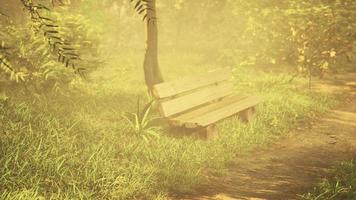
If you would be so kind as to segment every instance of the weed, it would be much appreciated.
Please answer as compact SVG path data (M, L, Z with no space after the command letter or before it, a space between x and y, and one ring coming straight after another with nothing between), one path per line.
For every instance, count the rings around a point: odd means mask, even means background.
M161 118L155 118L151 117L152 105L153 107L154 100L152 100L144 106L142 110L140 108L140 98L138 98L137 103L137 111L133 113L127 112L121 116L128 122L130 128L133 132L136 135L141 137L147 142L153 137L157 139L159 136L159 132L162 128L155 126L153 126L154 121L159 119Z

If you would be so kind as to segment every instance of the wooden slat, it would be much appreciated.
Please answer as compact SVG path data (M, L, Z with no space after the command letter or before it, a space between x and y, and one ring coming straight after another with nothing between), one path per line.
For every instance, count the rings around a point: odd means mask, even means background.
M222 99L222 100L197 109L183 114L173 118L169 119L169 121L172 125L177 126L183 126L185 122L189 121L190 120L206 114L215 110L221 109L221 108L229 105L233 103L241 100L245 98L247 98L247 96L243 96L233 95L232 96L228 96Z
M254 106L263 100L259 97L255 96L249 96L249 97L236 101L232 103L230 101L225 103L225 105L216 110L212 110L201 115L195 115L197 116L186 120L183 118L180 119L183 121L179 122L183 124L188 128L193 128L201 126L204 127L214 123L220 120L231 116L237 113L246 109Z
M175 81L158 84L154 86L153 91L154 95L158 98L165 98L173 96L192 90L212 84L221 82L230 79L232 75L231 70L228 68L222 68L202 75L186 77Z
M161 112L165 117L168 117L177 114L195 107L199 106L217 99L222 98L231 94L233 90L233 86L231 82L223 82L219 84L207 87L193 93L189 94L170 100L162 102L161 102L160 106Z

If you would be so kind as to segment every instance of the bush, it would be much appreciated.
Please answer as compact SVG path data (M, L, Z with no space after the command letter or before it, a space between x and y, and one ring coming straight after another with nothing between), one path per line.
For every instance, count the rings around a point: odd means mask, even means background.
M0 31L0 60L1 58L0 70L5 73L0 74L2 79L15 81L24 85L28 88L34 87L37 92L45 90L57 90L61 87L67 86L72 80L76 78L72 70L72 64L63 59L63 53L66 54L66 52L61 53L62 57L58 57L57 53L54 49L53 43L44 32L37 27L36 22L28 21L21 24L15 24L10 21L1 20L2 29ZM46 14L52 19L58 19L55 31L59 33L54 37L64 38L67 43L73 44L73 47L65 47L73 49L72 53L80 54L81 58L74 64L86 69L87 74L97 68L102 61L100 60L97 34L93 29L88 21L83 15L67 14L63 10L61 13L52 11ZM80 69L76 65L75 69Z

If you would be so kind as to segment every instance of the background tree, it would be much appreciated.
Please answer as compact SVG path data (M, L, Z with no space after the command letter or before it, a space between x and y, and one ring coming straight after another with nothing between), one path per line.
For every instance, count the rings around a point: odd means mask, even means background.
M301 75L322 75L329 71L339 71L351 66L355 56L355 1L349 0L282 1L273 0L266 2L258 0L244 1L218 0L198 0L194 1L180 0L153 1L149 0L132 0L131 4L140 15L145 19L146 47L144 53L141 48L144 38L144 32L142 24L130 7L130 0L106 0L102 1L94 0L81 0L63 1L67 6L53 8L51 1L34 1L33 3L40 2L48 4L51 11L42 10L44 17L62 18L56 22L67 30L76 29L73 33L60 30L61 37L70 34L70 41L75 46L80 43L77 53L81 55L81 60L75 61L89 69L92 64L103 69L109 65L98 65L98 62L86 62L91 58L100 58L109 62L116 59L131 60L116 69L119 71L134 70L143 63L144 75L143 79L149 88L163 80L158 58L164 67L170 68L171 64L167 60L189 54L194 61L193 65L239 66L243 67L258 66L263 67L267 70L272 66L286 69L288 65ZM39 72L45 74L52 69L60 69L54 64L37 63L28 64L29 59L18 58L20 50L15 44L29 45L26 49L32 49L42 39L35 42L35 38L27 40L36 43L31 45L24 42L25 34L20 33L14 34L22 37L15 37L11 32L28 30L33 24L21 7L21 1L10 1L2 0L0 12L9 16L0 16L3 34L0 33L2 61L1 72L8 71L8 64L18 72L26 73L26 70L19 70L24 66L29 66L27 71ZM159 43L158 42L157 17L156 6L160 16ZM99 45L106 51L100 56L95 52ZM144 60L131 56L140 54L145 53ZM43 60L59 59L45 55ZM170 76L168 70L166 75L169 80ZM83 38L88 41L83 44ZM34 51L29 51L28 57ZM84 52L90 52L86 57ZM177 59L186 64L183 59ZM55 5L61 4L58 0ZM7 18L14 22L9 23Z
M146 46L143 64L144 76L146 84L150 91L154 85L163 81L163 79L158 60L158 35L156 7L156 0L129 0L134 6L134 8L138 14L142 16L143 20L146 24ZM126 4L122 1L115 2L108 1L110 2L105 2L106 6L111 4L111 6L118 7L119 5L119 19L122 20L124 12L125 6Z
M148 1L139 0L135 6L136 9L139 13L146 12L143 19L146 21L146 50L144 60L143 69L144 67L145 78L146 84L150 91L154 85L163 81L162 75L159 67L158 56L158 31L157 27L156 6L156 0L146 0Z

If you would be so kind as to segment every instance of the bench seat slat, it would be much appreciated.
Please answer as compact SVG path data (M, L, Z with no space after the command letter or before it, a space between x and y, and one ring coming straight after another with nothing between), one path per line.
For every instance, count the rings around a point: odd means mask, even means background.
M204 127L214 123L222 119L229 117L246 109L253 107L259 103L262 99L256 96L251 96L242 98L241 96L234 96L230 97L226 97L221 101L202 108L197 110L195 110L177 117L169 120L173 125L178 126L184 126L188 128Z
M189 94L169 100L161 102L160 104L161 114L162 112L165 117L168 117L188 110L193 108L215 100L218 99L222 98L231 94L232 94L233 90L233 86L231 82L223 82L219 84L207 87L193 93Z
M232 77L230 68L223 68L221 69L215 70L199 76L191 76L179 79L179 80L168 82L158 84L153 87L153 92L156 97L160 99L170 97L199 88L212 84L217 83L228 80Z
M170 123L175 126L183 126L186 121L187 123L187 121L198 117L206 114L212 111L220 109L225 106L240 100L241 100L248 97L246 96L235 95L231 95L224 98L220 101L215 102L206 106L204 106L195 110L191 111L169 119Z

